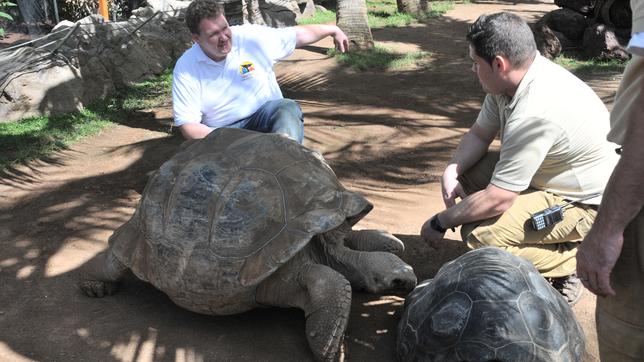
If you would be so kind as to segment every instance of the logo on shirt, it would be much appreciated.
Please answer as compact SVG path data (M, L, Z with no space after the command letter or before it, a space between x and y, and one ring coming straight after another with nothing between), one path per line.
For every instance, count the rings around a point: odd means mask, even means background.
M239 68L239 72L242 78L246 79L252 76L252 75L255 70L253 62L249 61L245 61L240 64Z

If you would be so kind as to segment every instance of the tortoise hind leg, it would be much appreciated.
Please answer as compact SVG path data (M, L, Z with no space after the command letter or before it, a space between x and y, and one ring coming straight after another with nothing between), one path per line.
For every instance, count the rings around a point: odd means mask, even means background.
M79 287L86 296L99 298L117 293L119 284L118 281L127 273L128 267L118 260L109 247L107 250L98 254L84 265L81 272L81 278L79 282Z
M351 286L344 276L329 267L318 264L310 264L302 267L299 271L292 274L283 272L284 267L261 284L257 291L257 301L261 304L284 307L297 307L304 310L306 318L306 334L309 345L317 361L336 361L341 360L343 338L348 322L351 303Z

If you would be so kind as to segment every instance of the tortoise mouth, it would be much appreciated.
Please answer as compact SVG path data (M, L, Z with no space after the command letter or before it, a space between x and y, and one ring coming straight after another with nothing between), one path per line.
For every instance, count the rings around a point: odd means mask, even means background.
M350 226L354 226L356 224L368 214L374 208L373 204L369 203L365 205L365 207L358 214L351 216L347 217L347 222Z

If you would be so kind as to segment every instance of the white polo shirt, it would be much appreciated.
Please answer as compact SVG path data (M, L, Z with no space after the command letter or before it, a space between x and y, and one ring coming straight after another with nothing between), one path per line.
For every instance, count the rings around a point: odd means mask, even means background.
M273 70L274 64L279 60L291 55L296 46L296 30L292 27L279 29L256 25L231 26L232 36L232 50L222 62L215 62L204 53L199 45L195 44L180 57L174 68L172 90L174 119L176 127L188 123L202 123L212 128L229 125L252 114L267 101L283 98Z

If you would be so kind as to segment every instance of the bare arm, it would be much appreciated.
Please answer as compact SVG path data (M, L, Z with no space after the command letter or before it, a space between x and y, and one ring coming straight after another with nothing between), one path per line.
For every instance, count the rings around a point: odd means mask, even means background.
M448 228L479 220L487 219L501 214L511 207L518 194L515 192L506 190L490 184L487 188L472 194L466 197L459 203L435 215L443 227ZM431 244L442 239L445 234L430 227L431 217L423 225L421 229L421 236L425 242Z
M304 25L296 26L296 48L314 43L328 36L332 36L337 50L341 52L345 52L349 50L349 45L348 38L340 28L334 25L318 24L313 25Z
M496 134L475 124L462 139L452 159L443 174L442 183L443 198L447 208L446 210L436 215L442 226L447 228L493 217L502 214L512 205L518 193L506 190L490 184L485 189L466 196L457 178L462 173L470 168L485 155ZM431 243L442 239L443 233L436 231L430 227L430 217L421 228L421 235L426 242ZM455 201L456 197L461 197L462 201L456 205Z
M615 295L614 291L610 285L610 274L621 252L623 244L623 234L626 227L640 211L644 205L644 188L641 183L644 178L644 120L644 91L641 91L639 97L633 104L635 108L631 114L637 115L628 125L623 145L622 157L616 166L605 190L598 215L591 230L579 247L577 257L577 272L584 285L595 294L602 295Z
M200 139L206 137L213 129L203 124L199 123L187 123L180 126L179 128L181 132L186 139Z
M458 180L458 176L470 168L485 155L496 134L497 133L488 130L475 123L467 133L463 136L455 153L445 170L441 178L442 192L443 200L447 208L451 207L455 205L455 199L458 197L464 198L466 196Z

